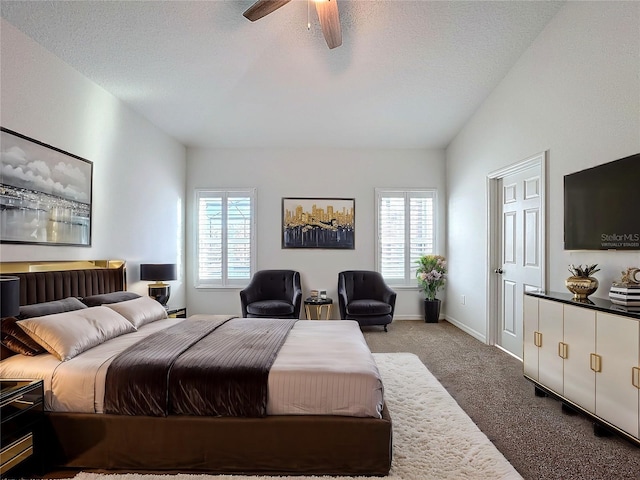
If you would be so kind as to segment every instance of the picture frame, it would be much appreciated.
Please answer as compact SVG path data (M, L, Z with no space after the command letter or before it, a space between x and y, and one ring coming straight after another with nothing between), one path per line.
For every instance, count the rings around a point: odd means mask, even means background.
M355 249L355 198L282 198L282 248L351 249Z
M93 162L3 127L0 127L0 223L0 243L66 246L91 246Z

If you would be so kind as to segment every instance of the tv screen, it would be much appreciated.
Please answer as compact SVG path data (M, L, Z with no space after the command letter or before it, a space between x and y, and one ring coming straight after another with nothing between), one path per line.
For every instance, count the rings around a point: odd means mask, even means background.
M564 250L640 250L640 153L631 156L564 176Z

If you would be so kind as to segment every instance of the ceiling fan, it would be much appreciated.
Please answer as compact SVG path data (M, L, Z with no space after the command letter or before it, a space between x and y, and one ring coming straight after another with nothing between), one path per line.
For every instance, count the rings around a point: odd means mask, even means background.
M336 48L342 44L342 35L337 0L314 0L316 7L323 34L329 48L330 49ZM258 0L249 8L242 15L253 22L269 14L288 3L291 0Z

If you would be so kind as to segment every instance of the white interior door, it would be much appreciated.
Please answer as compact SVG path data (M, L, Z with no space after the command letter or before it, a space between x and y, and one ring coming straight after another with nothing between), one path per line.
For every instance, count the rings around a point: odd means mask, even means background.
M496 178L497 185L494 202L497 208L497 228L490 229L493 233L490 244L499 246L492 260L492 267L496 280L490 283L496 291L492 297L496 303L490 310L490 316L493 320L494 343L519 358L523 358L523 294L525 290L543 288L544 268L544 199L543 154L516 166L512 167Z

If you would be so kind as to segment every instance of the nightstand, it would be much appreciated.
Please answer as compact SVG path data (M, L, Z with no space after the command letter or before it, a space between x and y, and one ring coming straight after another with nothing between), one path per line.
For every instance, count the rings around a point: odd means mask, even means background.
M329 320L331 318L331 314L333 301L332 299L327 297L323 298L310 297L306 299L305 298L304 302L306 317L309 320L315 319L320 320L322 319L322 313L325 309L325 320Z
M167 308L167 314L169 318L187 318L187 309L186 307L182 307L180 308Z
M40 446L43 418L43 381L27 379L0 379L0 408L1 430L0 453L0 474L4 477L6 473L19 466L21 469L31 462L31 466L40 464L41 459Z

